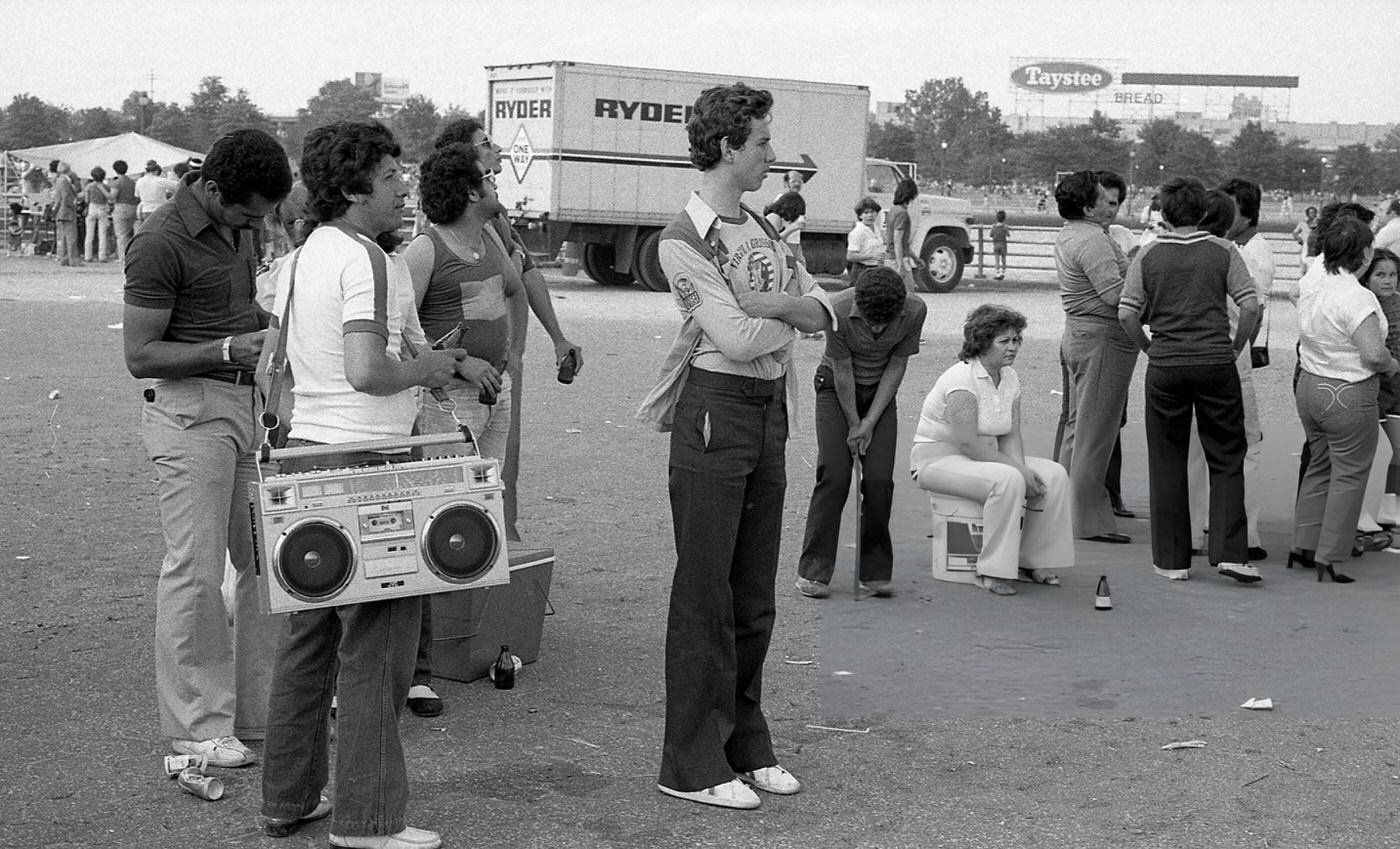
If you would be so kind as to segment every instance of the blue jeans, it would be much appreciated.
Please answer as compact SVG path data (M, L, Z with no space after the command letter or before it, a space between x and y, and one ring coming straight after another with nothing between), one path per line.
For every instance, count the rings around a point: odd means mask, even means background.
M675 790L694 791L730 781L737 773L777 764L761 705L762 672L775 618L775 585L786 482L785 447L788 431L782 380L758 382L691 369L677 404L671 436L669 483L677 559L670 600L665 655L666 703L665 733L659 783Z
M823 366L817 371L815 412L818 453L816 480L810 500L798 573L803 578L825 584L830 583L838 554L841 520L851 487L853 457L846 440L850 427L837 396L831 371ZM893 470L897 438L898 412L892 399L876 424L862 462L861 494L863 498L859 561L861 581L890 581L893 561L889 522L894 487ZM855 386L856 412L866 416L878 390L879 383Z
M332 833L343 836L395 834L403 829L409 785L397 720L410 686L421 621L421 596L292 613L274 666L263 772L263 816L294 819L313 810L328 779L330 703L338 688L338 740ZM368 465L390 459L384 455L345 454L282 462L283 473L339 466ZM288 445L308 443L292 439Z

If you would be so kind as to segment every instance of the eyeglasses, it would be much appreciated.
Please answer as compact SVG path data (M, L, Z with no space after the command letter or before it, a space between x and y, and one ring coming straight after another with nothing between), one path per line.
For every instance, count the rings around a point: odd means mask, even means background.
M489 150L494 147L493 143L489 136L483 138L481 141L474 143L474 146L480 147Z

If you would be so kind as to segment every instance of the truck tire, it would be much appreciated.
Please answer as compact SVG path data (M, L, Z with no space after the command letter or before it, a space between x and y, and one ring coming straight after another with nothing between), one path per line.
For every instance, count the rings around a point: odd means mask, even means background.
M947 235L935 234L926 238L920 255L925 267L916 271L915 280L921 290L933 293L944 293L952 291L959 283L964 270L964 263L961 250L957 242Z
M601 284L621 286L631 284L634 279L631 273L621 273L614 270L615 253L613 244L586 243L583 256L583 266L585 271L592 279Z
M646 289L656 292L667 292L671 289L659 261L658 249L661 229L648 229L637 242L636 255L633 265L638 280Z

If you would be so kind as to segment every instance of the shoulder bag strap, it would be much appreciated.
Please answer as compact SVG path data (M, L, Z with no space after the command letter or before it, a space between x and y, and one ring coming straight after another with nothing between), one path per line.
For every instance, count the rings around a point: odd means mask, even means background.
M264 408L260 421L264 429L264 438L260 449L261 461L266 462L270 461L271 441L271 434L280 424L280 418L277 414L287 366L286 357L287 335L292 298L294 291L297 265L301 251L299 247L292 256L287 298L276 332L275 347L266 367L270 380L264 403Z

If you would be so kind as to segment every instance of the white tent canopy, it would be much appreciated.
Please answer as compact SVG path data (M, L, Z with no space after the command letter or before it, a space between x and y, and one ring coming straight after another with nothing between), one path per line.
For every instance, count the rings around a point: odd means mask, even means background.
M42 166L55 159L68 163L79 177L86 178L94 166L100 166L111 175L113 162L120 159L128 163L130 176L135 177L143 173L147 160L154 160L166 169L193 156L203 156L200 152L183 149L133 132L128 132L121 135L8 151L11 156Z

